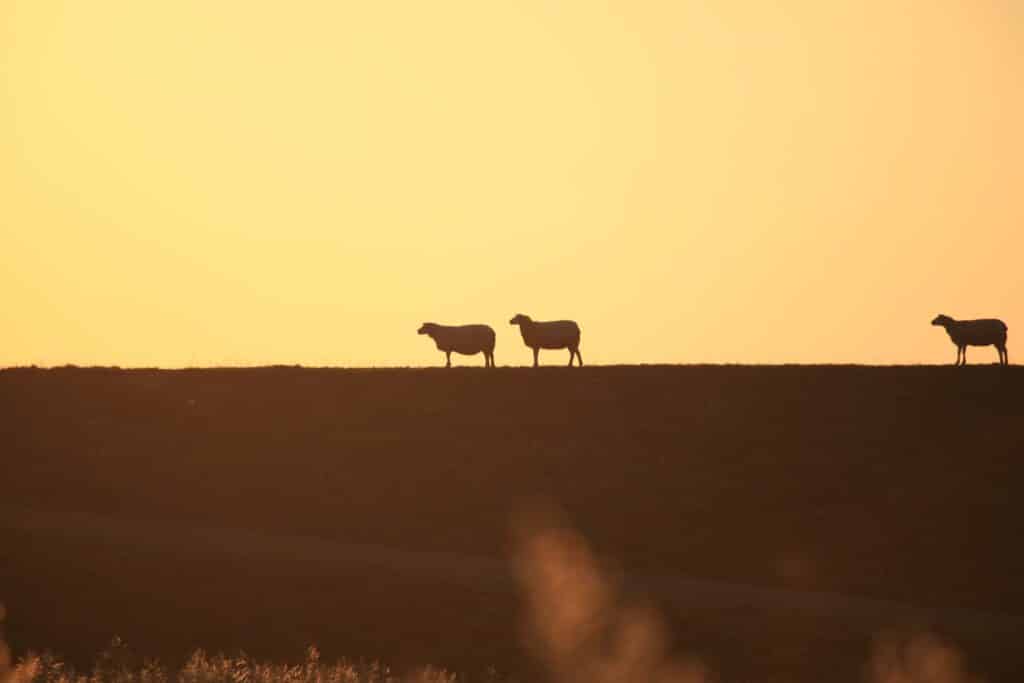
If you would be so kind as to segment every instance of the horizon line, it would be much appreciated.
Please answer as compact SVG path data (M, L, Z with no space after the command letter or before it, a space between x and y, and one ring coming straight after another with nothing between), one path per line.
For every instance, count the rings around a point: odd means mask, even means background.
M570 368L563 364L553 364L534 367L530 364L514 365L500 365L490 368L474 365L457 365L447 368L442 365L312 365L281 363L234 365L107 365L103 364L85 365L70 363L55 365L32 364L0 366L0 372L19 371L90 370L125 371L165 371L169 372L223 370L286 370L358 371L430 370L447 371L479 370L483 371L523 369L534 370L559 369L579 371L590 369L633 368L853 368L925 368L958 367L952 363L878 363L844 362L698 362L687 363L648 362L629 363L589 364L585 366ZM997 363L976 363L962 367L1013 367L1001 366Z

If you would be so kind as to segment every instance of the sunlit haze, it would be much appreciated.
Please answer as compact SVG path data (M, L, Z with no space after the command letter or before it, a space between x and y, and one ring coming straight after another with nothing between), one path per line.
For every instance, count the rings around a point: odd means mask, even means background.
M931 317L1000 317L1008 323L1011 363L1024 355L1024 172L1024 9L1012 0L737 1L315 2L5 0L0 6L0 364L235 365L438 365L444 358L417 329L421 322L490 324L497 330L497 364L529 364L533 359L508 320L516 313L578 320L587 363L804 362L912 363L952 362L956 351ZM994 349L972 349L971 362L996 362Z

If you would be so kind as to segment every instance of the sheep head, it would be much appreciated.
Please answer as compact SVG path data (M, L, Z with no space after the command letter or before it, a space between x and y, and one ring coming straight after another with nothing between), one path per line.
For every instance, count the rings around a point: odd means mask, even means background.
M954 320L948 316L941 314L934 318L931 322L932 325L945 327L954 322Z
M527 324L533 321L529 316L519 313L514 316L509 322L512 325L516 325Z
M431 335L434 331L437 326L435 323L426 322L418 329L418 334L422 335L424 334Z

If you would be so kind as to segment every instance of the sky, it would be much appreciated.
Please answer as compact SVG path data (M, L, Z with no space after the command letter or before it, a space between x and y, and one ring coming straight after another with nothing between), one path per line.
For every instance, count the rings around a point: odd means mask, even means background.
M1024 11L1015 0L739 1L560 0L395 2L188 0L154 4L127 0L0 0L0 364L166 366L289 364L358 366L437 365L444 356L416 332L421 322L490 324L496 329L498 365L528 365L533 358L508 320L515 314L579 321L587 363L952 363L956 349L930 321L939 312L959 318L1000 317L1008 323L1011 363L1016 329L1024 340L1024 49ZM971 350L968 361L996 362L992 348ZM541 362L564 363L563 352L543 352Z

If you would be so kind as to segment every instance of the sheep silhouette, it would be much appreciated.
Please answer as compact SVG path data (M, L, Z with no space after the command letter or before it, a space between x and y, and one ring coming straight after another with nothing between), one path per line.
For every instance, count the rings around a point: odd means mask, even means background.
M1007 326L1002 320L994 319L956 320L940 313L930 324L943 327L957 348L957 357L955 365L966 365L966 352L967 346L995 346L999 354L999 365L1008 365L1008 353L1006 348L1007 332Z
M525 345L533 349L534 367L539 366L539 349L561 349L566 348L570 350L569 367L573 365L574 356L582 368L583 362L579 351L580 329L576 322L567 320L541 322L532 320L529 316L522 314L517 314L510 321L510 325L518 325Z
M456 326L446 326L426 321L418 330L418 334L430 336L434 341L438 349L446 353L446 367L451 367L451 354L454 352L465 355L473 355L483 352L485 359L485 367L494 367L495 332L490 326L479 324Z

